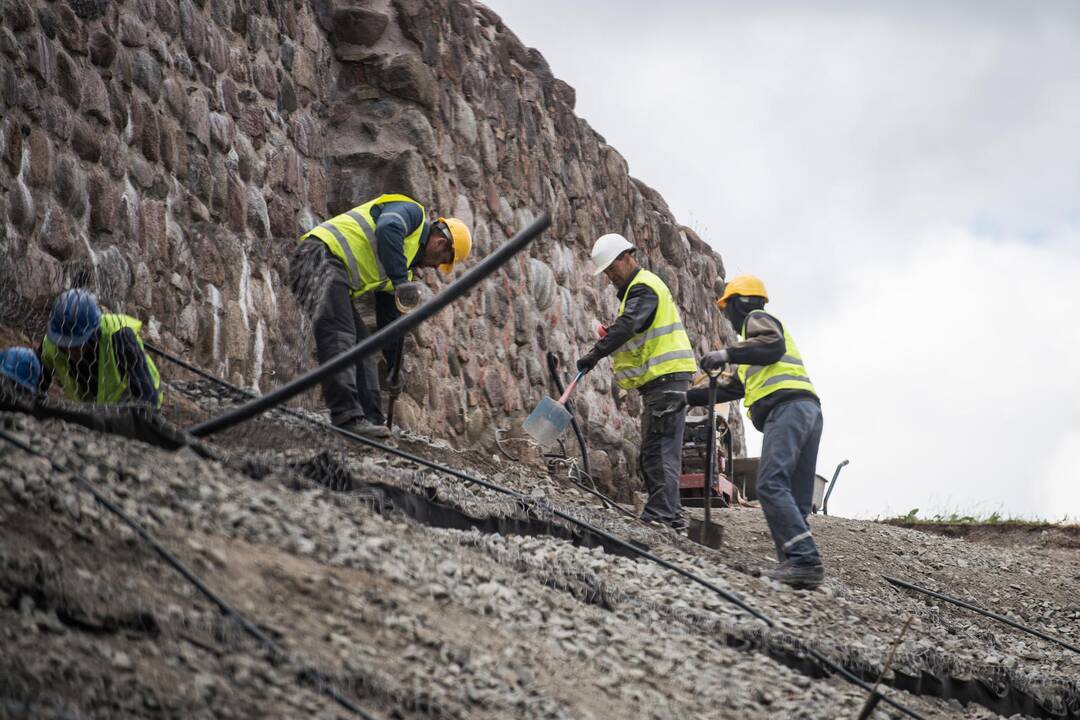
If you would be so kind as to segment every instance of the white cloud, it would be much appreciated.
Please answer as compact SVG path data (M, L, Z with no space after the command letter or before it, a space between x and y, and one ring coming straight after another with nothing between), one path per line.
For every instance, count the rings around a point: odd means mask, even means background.
M1080 117L1080 8L1075 3L906 3L894 5L844 2L649 3L492 0L491 5L524 41L541 48L556 74L576 86L579 113L626 156L632 173L662 192L680 218L698 228L724 256L729 273L760 273L771 290L772 308L795 333L823 397L826 422L819 472L829 477L836 461L851 457L830 504L836 512L863 516L909 510L1080 515L1078 428L1080 424L1080 288L1080 144L1074 140Z
M1069 482L1068 464L1077 469L1080 449L1076 430L1080 425L1080 384L1073 373L1080 367L1080 336L1067 318L1080 317L1080 295L1074 287L1080 276L1080 258L1025 244L982 240L964 230L929 231L900 263L856 268L840 277L852 301L807 330L807 339L799 341L823 400L826 422L822 458L852 457L831 503L837 512L862 514L906 512L915 506L932 513L1000 511L1003 515L1056 516L1080 511L1080 487Z

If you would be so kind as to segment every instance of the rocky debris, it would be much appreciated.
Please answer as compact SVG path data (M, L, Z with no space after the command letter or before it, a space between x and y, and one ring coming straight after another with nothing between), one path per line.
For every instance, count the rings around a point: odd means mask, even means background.
M1034 557L839 518L814 518L831 576L822 592L792 592L746 572L763 564L770 545L758 510L723 511L729 545L719 554L600 509L590 496L514 463L450 450L445 444L405 435L392 442L521 491L540 502L557 506L698 572L778 621L772 633L727 602L655 566L552 537L488 534L419 524L362 487L365 482L405 488L476 517L521 517L522 503L324 435L318 442L326 464L358 484L342 492L327 491L291 470L311 457L312 437L298 420L277 414L215 439L221 462L207 461L187 450L174 454L52 422L41 424L17 416L0 416L1 424L99 484L227 597L278 635L289 650L367 699L367 707L416 714L422 706L448 717L640 717L854 716L864 700L854 687L835 680L815 681L757 651L731 649L727 645L791 647L797 639L842 662L877 667L908 614L917 620L898 657L897 668L978 677L990 666L1008 670L997 676L1048 699L1064 697L1077 676L1077 658L977 619L882 587L876 553L894 556L889 572L919 581L964 584L977 593L1003 563L1017 574L1017 590L997 591L994 608L1075 635L1078 617L1069 592L1032 594L1024 583L1076 575L1076 561ZM41 677L56 678L58 696L70 688L46 667L105 673L124 696L149 706L196 712L212 699L222 716L245 716L240 709L267 686L279 689L251 707L270 708L269 716L292 716L309 708L336 711L281 668L267 668L238 635L122 527L47 465L5 445L0 448L0 533L4 533L1 588L25 586L24 599L0 604L31 613L32 623L3 622L20 658L34 646ZM891 691L894 696L929 717L994 717L988 710ZM157 627L150 635L90 633L91 626ZM84 711L116 700L104 689L81 705ZM148 667L169 675L171 683L147 687ZM946 561L960 573L922 578ZM232 638L231 652L219 651L221 638Z

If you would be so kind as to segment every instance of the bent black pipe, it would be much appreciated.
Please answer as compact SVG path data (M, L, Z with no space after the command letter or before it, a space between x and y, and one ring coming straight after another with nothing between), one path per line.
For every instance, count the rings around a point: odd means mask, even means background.
M396 340L459 298L490 275L524 248L550 226L550 216L546 212L433 298L412 312L405 315L329 361L274 390L220 415L192 426L187 432L196 437L204 437L234 426L283 403L318 384L321 380L353 364L360 358L378 350Z
M581 450L584 471L587 476L592 477L589 455L585 438L576 417L571 400L568 399L565 405L571 417L570 421ZM549 372L560 397L565 390L564 384L558 372L558 358L553 352L547 352L547 360Z

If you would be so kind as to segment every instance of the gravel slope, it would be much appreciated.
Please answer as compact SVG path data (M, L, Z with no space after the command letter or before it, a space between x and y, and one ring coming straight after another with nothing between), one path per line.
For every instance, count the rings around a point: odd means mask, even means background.
M544 502L558 505L709 578L778 622L773 632L720 598L654 565L544 535L503 535L427 526L391 509L365 483L408 489L475 518L524 517L519 504L357 446L326 439L282 418L253 422L217 440L211 461L188 449L174 453L64 425L1 414L2 424L100 485L227 598L253 617L290 652L290 661L270 666L261 651L114 519L42 461L0 443L0 630L6 651L0 661L0 701L7 715L109 717L348 717L345 712L297 675L315 672L378 717L535 718L854 717L866 698L858 688L835 678L813 679L752 648L798 648L802 642L852 667L877 668L908 616L915 622L898 652L897 667L960 677L998 679L1050 703L1075 697L1078 659L1066 651L952 608L935 606L882 583L882 571L988 605L1067 637L1079 636L1076 590L1080 564L1065 551L990 547L864 522L815 516L813 524L831 573L823 591L789 591L755 575L771 548L759 510L721 511L726 548L715 552L600 509L592 497L520 466L434 446L416 437L399 443L535 496L539 516ZM888 694L928 717L998 717L985 708L890 690ZM332 492L301 476L315 452L353 486L352 492Z

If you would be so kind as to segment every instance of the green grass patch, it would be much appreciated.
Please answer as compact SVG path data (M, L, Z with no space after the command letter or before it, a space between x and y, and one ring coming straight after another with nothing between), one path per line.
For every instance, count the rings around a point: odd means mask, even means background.
M954 512L947 514L936 514L932 516L919 517L919 508L914 508L906 514L887 518L875 518L877 522L900 525L1007 525L1013 527L1033 528L1074 527L1078 526L1075 521L1071 521L1068 515L1064 516L1060 521L1054 521L1021 517L1005 516L996 511L989 514L979 515L971 515Z

